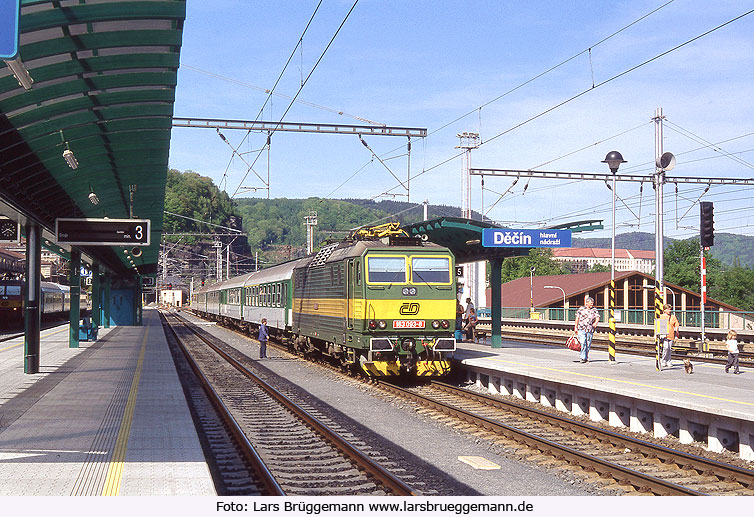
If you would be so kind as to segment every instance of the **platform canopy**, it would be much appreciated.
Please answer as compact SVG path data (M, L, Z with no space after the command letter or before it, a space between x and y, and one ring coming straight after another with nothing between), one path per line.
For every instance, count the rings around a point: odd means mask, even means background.
M443 217L407 225L402 227L411 236L419 236L429 241L448 248L454 254L457 263L461 264L465 263L525 255L529 252L529 248L486 248L482 246L482 229L487 228L501 228L491 223L456 217Z
M83 252L116 274L155 274L163 221L164 197L174 100L186 7L185 0L122 1L118 0L77 1L21 0L19 57L10 65L0 64L0 197L22 222L29 218L53 233L56 218L135 218L151 220L151 243L137 259L124 247L82 247ZM28 70L27 85L21 85L10 68ZM74 170L63 154L69 150L78 165Z

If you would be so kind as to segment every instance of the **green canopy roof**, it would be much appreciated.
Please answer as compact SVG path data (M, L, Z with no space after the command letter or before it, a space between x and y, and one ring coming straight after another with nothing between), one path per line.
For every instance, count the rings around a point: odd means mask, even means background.
M142 249L142 257L134 258L139 274L155 274L163 221L164 197L174 99L185 12L185 0L124 1L102 0L91 2L21 0L20 59L34 82L30 90L22 87L7 66L0 67L0 198L49 230L54 230L56 218L82 217L151 219L151 246ZM123 274L134 270L122 248L89 246L83 250L116 273ZM65 150L73 152L79 166L73 170L62 156ZM100 203L90 203L89 194L94 192Z
M464 263L515 256L525 255L529 253L529 248L486 248L482 246L482 229L487 228L501 228L491 223L456 217L443 217L435 219L424 221L401 227L411 236L426 236L426 239L439 245L449 248L454 255L458 263Z

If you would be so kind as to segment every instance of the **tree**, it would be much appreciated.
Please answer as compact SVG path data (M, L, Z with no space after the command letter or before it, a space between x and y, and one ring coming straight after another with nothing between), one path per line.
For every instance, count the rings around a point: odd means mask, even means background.
M701 288L700 257L699 253L700 247L698 239L690 239L681 241L675 241L664 250L664 280L696 292L700 292ZM721 264L719 260L712 258L705 251L707 275L707 284L710 288L717 282L721 271Z
M530 250L530 255L510 258L506 258L503 262L501 273L501 277L502 283L504 283L530 275L531 268L535 267L535 276L539 276L567 274L568 270L558 262L553 259L552 249L547 248L539 248Z
M208 177L204 177L193 171L182 172L170 169L167 174L165 197L165 210L170 212L202 221L227 226L232 216L240 216L226 192L219 190ZM177 217L166 214L163 225L165 233L211 233L210 227L182 217ZM185 244L196 242L196 237L188 237L182 240Z
M724 302L747 311L754 311L754 269L747 268L738 266L734 266L719 275L710 291L710 296Z

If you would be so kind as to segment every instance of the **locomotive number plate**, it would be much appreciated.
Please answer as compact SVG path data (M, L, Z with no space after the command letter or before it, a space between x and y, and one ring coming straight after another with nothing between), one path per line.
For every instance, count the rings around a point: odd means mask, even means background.
M425 328L425 322L422 320L393 320L393 329L421 329Z

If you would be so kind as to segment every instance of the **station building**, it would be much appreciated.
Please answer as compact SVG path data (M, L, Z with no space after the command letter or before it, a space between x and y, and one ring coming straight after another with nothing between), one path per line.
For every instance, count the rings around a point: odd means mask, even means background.
M596 265L611 266L612 250L608 248L575 248L552 248L553 260L564 264L573 273L584 273ZM637 271L651 275L655 267L655 252L643 250L615 249L615 271Z
M595 308L602 311L602 321L607 321L609 305L610 272L524 277L502 284L502 318L530 318L530 307L534 306L534 318L574 321L576 310L584 304L587 295L595 299ZM615 271L616 293L616 307L615 318L617 323L651 325L654 320L654 277L640 271ZM749 330L754 329L754 313L745 311L720 301L707 297L705 305L705 325L711 328L727 328ZM682 326L700 326L701 294L667 282L665 300L674 306L674 311ZM486 306L491 307L490 289L486 290Z

